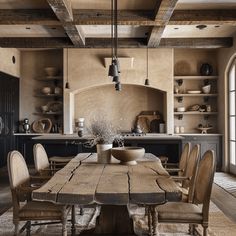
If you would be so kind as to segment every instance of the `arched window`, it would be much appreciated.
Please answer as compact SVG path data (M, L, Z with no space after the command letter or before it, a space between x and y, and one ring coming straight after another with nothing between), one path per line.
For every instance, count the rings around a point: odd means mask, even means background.
M236 152L236 58L235 58L232 63L229 69L228 76L228 120L229 118L228 126L229 134L228 138L229 148L230 171L231 172L236 174L236 156L235 158Z

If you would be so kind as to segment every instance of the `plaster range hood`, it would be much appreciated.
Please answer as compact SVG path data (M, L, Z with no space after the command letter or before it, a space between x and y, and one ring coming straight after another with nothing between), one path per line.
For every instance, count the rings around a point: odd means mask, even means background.
M120 67L123 69L133 69L134 63L134 58L132 57L118 57L119 63L120 63ZM104 62L105 68L109 68L109 66L111 63L112 58L110 57L106 57L105 59L104 57Z

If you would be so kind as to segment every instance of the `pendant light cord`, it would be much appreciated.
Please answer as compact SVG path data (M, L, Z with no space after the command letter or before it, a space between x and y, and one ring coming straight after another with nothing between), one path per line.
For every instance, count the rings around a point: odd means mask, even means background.
M148 66L149 68L148 63L149 65L148 56L149 58L148 53L148 46L146 52L146 58L147 56L146 61L147 62L146 69L146 79L148 79L149 72L148 69L149 69Z
M115 14L115 23L114 21L115 25L115 57L118 58L117 52L118 42L118 21L117 6L117 0L115 0L115 8L114 6Z
M114 59L114 0L111 0L111 47L112 59Z

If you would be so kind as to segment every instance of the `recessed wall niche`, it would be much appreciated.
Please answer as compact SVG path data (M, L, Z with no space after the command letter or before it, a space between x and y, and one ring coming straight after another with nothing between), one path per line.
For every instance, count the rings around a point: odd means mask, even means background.
M114 90L113 84L109 85L97 86L75 94L75 119L81 117L85 117L85 126L92 120L97 117L106 117L106 119L111 121L114 125L116 127L124 131L131 131L131 128L133 128L137 115L142 111L154 111L159 110L163 115L163 108L164 98L166 93L159 90L148 87L136 85L130 85L122 84L122 91L118 92Z

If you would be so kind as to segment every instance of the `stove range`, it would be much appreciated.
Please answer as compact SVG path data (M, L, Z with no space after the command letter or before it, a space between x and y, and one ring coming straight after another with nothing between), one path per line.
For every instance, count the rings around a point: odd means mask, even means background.
M128 132L122 132L122 136L125 137L130 137L141 136L145 136L146 134L147 133L142 133Z

